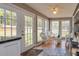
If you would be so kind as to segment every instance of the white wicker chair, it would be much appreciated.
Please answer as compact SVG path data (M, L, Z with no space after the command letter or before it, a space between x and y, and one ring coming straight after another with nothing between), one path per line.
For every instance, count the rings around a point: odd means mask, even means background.
M41 32L40 35L44 42L45 41L47 40L47 37L44 32Z

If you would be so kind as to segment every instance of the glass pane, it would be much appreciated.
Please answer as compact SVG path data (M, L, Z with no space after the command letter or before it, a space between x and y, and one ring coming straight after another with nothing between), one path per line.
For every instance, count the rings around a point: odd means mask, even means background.
M3 17L4 15L4 9L0 8L0 17Z
M28 43L28 32L27 21L27 16L25 16L25 45L29 44Z
M4 9L1 9L0 7L0 38L3 37L4 37L4 19L3 21L4 13Z
M0 19L0 37L4 37L4 26L3 19Z
M32 37L32 17L28 16L25 16L25 45L28 46L32 44L33 44Z
M11 15L12 15L11 11L8 11L7 9L6 14L6 35L7 37L11 37Z
M28 44L28 32L27 34L28 31L26 26L25 29L25 43Z
M42 19L37 18L39 19L36 21L38 21L37 25L39 26L37 27L42 27Z
M43 31L38 29L38 30L37 33L38 31L37 36L38 36L37 39L38 37L38 42L42 41L42 38L40 37L40 33Z
M12 12L12 26L16 26L16 13L14 12Z
M49 31L48 30L48 22L49 21L45 20L45 32Z
M42 19L38 18L37 21L37 40L38 42L42 41L42 39L40 35L43 30L43 23Z
M16 36L16 13L14 12L12 12L12 36Z
M12 12L8 10L6 10L6 18L11 18L12 14Z
M12 18L16 18L16 13L14 12L12 12Z
M31 43L31 33L28 33L28 45L32 44Z
M62 37L64 37L70 33L67 31L62 31Z
M59 34L59 21L52 21L52 34L56 36L56 38Z
M64 37L69 34L70 28L70 22L68 21L62 21L62 37Z
M27 27L30 27L30 22L28 21L30 21L28 16L27 18Z

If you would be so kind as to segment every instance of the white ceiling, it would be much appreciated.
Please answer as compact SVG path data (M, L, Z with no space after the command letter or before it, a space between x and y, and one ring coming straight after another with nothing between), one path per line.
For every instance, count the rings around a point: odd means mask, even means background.
M45 15L50 18L54 18L65 17L71 17L75 9L77 4L75 3L29 3L26 5L28 5L34 9ZM52 7L56 6L56 4L59 9L57 14L55 15L49 10L49 6L54 6Z

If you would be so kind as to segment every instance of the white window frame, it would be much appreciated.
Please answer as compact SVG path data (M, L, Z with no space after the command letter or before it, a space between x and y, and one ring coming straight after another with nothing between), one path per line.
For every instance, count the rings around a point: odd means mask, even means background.
M16 28L17 26L17 15L16 11L13 9L15 8L13 8L8 4L0 4L0 8L4 10L4 15L3 19L4 25L4 38L6 38L7 37L6 34L6 28L5 30L6 24L6 16L7 18L6 14L6 10L13 12L15 12L16 14ZM10 23L11 29L10 27L11 31L11 36L9 37L13 37L12 34L12 29L13 31L12 26L12 18L10 19L11 21L11 25ZM17 28L16 30L16 35L14 37L18 36L17 35ZM6 39L4 39L4 40L5 40Z
M32 17L32 30L30 27L30 31L31 29L32 31L31 35L32 33L32 40L31 38L32 42L28 44L28 42L25 42L25 45L26 47L32 45L33 43L33 17L29 15L24 15L27 17ZM28 41L28 34L30 33L27 33L27 39ZM27 28L27 32L28 32L28 26ZM27 20L29 19L24 19ZM27 24L27 23L26 22L26 24ZM26 36L26 33L25 34ZM26 40L26 39L25 38L25 40Z

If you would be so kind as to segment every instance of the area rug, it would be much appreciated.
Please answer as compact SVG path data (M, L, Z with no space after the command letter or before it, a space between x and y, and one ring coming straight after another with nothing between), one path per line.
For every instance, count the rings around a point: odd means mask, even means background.
M23 56L36 56L40 54L43 50L35 49L31 49L33 50L28 50L30 51L25 52Z

